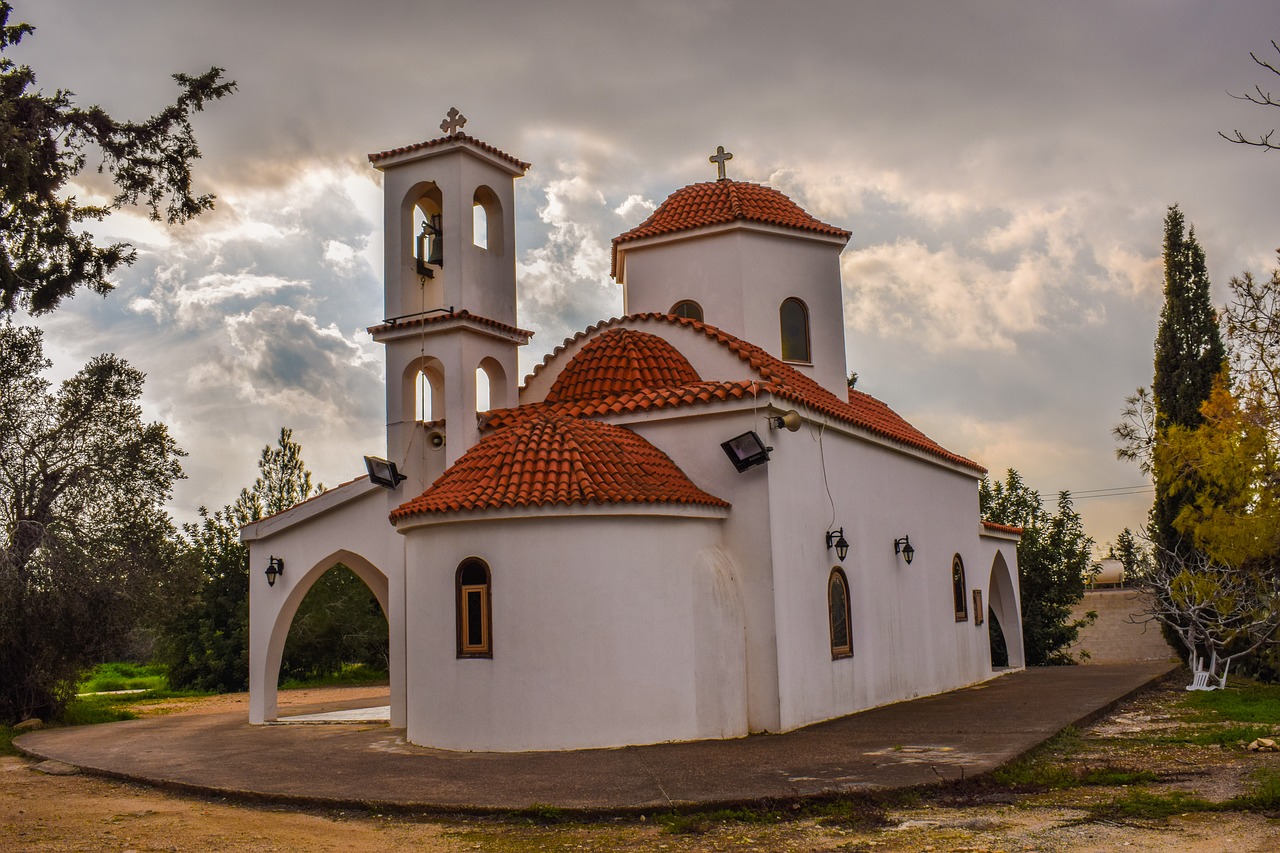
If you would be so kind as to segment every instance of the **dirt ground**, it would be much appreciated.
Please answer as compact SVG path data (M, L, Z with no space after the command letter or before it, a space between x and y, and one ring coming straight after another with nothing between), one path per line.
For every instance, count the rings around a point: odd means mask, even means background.
M1023 794L986 790L899 797L889 806L888 825L832 824L818 817L774 818L761 822L715 819L687 822L674 833L659 816L574 822L546 814L495 819L391 816L359 812L309 811L196 798L89 776L50 774L24 758L0 757L0 851L342 851L346 853L405 851L836 851L899 853L923 851L1085 853L1122 850L1255 853L1280 851L1280 822L1263 815L1232 812L1187 813L1160 820L1089 818L1088 807L1124 795L1123 787L1077 787L1045 793ZM1161 796L1178 791L1218 802L1243 792L1258 767L1280 768L1280 754L1249 753L1239 748L1162 742L1161 734L1176 730L1187 721L1177 709L1179 685L1171 684L1137 697L1083 732L1050 759L1068 767L1117 766L1154 771L1159 778L1141 788ZM244 707L247 696L225 696L172 702L140 709L147 713L203 714ZM379 695L375 687L282 692L282 706Z

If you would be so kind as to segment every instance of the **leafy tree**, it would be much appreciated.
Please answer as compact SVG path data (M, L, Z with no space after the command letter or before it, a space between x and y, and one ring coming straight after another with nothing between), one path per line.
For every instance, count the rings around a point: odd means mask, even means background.
M1263 134L1251 137L1246 135L1237 129L1230 135L1220 132L1219 135L1231 142L1261 148L1265 150L1280 149L1280 143L1273 142L1274 129ZM1255 85L1254 92L1231 96L1261 106L1280 107L1280 101L1268 91L1264 90L1260 85ZM1280 75L1280 69L1274 64L1260 58L1251 51L1250 56L1256 65L1276 75ZM1280 45L1273 39L1270 44L1280 54Z
M1146 550L1132 531L1127 526L1117 537L1116 542L1108 548L1108 558L1118 560L1121 564L1123 571L1122 578L1127 583L1144 576L1150 559Z
M264 446L258 463L259 476L229 505L213 513L202 507L200 523L184 525L183 576L187 581L181 603L174 606L160 628L159 657L169 668L170 682L177 686L223 692L248 688L248 548L239 541L240 527L288 508L322 491L303 461L301 448L289 429L282 428L276 446ZM366 663L379 670L387 667L387 623L372 592L347 568L339 567L322 575L302 601L287 641L281 677L320 677L337 673L345 663Z
M1264 416L1249 399L1239 400L1231 389L1229 375L1224 371L1202 408L1205 422L1197 428L1171 426L1156 448L1155 464L1169 481L1195 483L1195 492L1173 521L1174 532L1218 565L1241 568L1280 553L1280 497L1274 488L1280 465Z
M2 57L3 51L35 30L27 24L8 24L12 8L8 0L0 0L0 316L21 308L37 315L51 310L82 286L102 295L114 288L108 278L118 267L133 263L137 252L127 243L98 244L82 225L102 218L126 205L144 204L153 219L181 223L212 207L213 196L191 194L191 162L201 156L190 123L192 114L235 90L235 82L222 80L223 69L215 67L200 75L174 74L181 93L173 104L142 122L117 121L99 107L75 107L70 90L58 89L50 96L31 89L37 78L31 68ZM66 185L86 167L91 149L100 157L98 171L108 174L117 191L106 205L84 205L65 193Z
M259 461L259 475L250 487L242 489L236 501L213 513L201 506L199 524L184 524L183 575L187 584L182 602L176 604L160 625L159 658L168 666L170 683L180 687L223 692L247 689L248 670L248 548L239 541L240 527L291 506L312 495L312 478L301 457L301 446L292 439L292 431L282 428L276 447L264 446Z
M1096 615L1090 612L1080 619L1072 619L1073 609L1082 601L1087 581L1100 568L1091 558L1094 541L1084 533L1082 520L1074 509L1068 492L1059 492L1056 512L1046 511L1039 493L1025 485L1017 470L1009 469L1003 482L992 482L985 478L980 485L980 504L983 518L997 523L1020 527L1024 530L1017 550L1019 569L1025 655L1028 665L1073 664L1068 648L1078 639L1079 630L1092 622Z
M1280 576L1256 564L1232 566L1217 562L1201 550L1189 549L1183 552L1169 550L1157 554L1141 585L1146 593L1146 619L1159 621L1188 653L1188 662L1194 672L1206 671L1217 680L1217 687L1224 686L1232 661L1252 656L1274 641L1280 625ZM1256 662L1251 672L1274 677L1274 660Z
M182 454L161 423L144 424L139 403L144 375L113 355L98 356L55 391L42 374L51 364L43 355L41 331L0 323L0 721L56 717L70 698L82 671L119 646L119 641L166 595L170 577L164 569L173 558L174 529L163 509L174 481L182 476L179 460Z
M1173 476L1152 464L1152 453L1170 427L1194 429L1204 422L1201 410L1227 357L1212 304L1204 253L1176 204L1166 214L1164 243L1165 297L1155 343L1154 375L1150 397L1143 388L1127 400L1122 422L1113 430L1120 443L1117 456L1137 460L1154 476L1156 491L1150 518L1150 534L1161 552L1185 547L1173 526L1182 508L1195 499L1196 482Z
M317 679L338 674L347 663L363 663L373 670L384 672L389 668L387 619L371 590L348 568L339 564L322 574L305 596L291 626L282 658L280 679Z

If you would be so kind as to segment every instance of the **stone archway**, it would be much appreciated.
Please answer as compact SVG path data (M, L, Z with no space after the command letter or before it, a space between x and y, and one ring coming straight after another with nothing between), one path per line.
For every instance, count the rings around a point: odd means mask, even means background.
M998 551L993 561L988 586L988 606L989 610L988 629L989 643L998 623L1003 634L1008 661L1003 664L1009 668L1019 669L1025 667L1025 657L1021 625L1020 607L1015 584L1003 554Z
M257 687L262 702L251 704L251 722L270 722L277 719L278 681L286 641L295 616L304 598L318 579L337 564L345 565L371 590L384 614L389 614L389 580L386 574L364 557L346 549L340 549L318 561L291 586L287 596L276 611L266 646L264 664L259 680L250 687ZM256 719L253 706L257 704L261 712L261 719Z

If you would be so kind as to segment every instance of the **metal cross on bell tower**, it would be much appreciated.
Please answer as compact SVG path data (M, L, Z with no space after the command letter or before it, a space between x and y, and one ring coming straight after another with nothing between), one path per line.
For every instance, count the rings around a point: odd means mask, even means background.
M722 145L717 147L717 153L709 158L709 162L716 164L718 169L718 180L726 180L726 174L725 163L733 158L732 153L727 153Z
M467 121L466 117L460 113L456 107L451 107L447 114L446 118L440 123L440 129L448 135L452 135L456 131L461 130L465 125Z

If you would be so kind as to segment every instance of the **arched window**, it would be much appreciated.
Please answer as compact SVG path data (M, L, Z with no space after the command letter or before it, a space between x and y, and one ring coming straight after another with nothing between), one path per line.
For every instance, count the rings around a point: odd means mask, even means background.
M682 300L673 305L669 313L678 317L696 320L702 322L704 318L701 306L697 303L691 300Z
M953 594L956 621L966 621L968 617L967 606L967 592L964 566L961 555L957 554L953 557L952 572Z
M457 595L457 658L492 658L492 641L491 584L489 567L482 561L476 558L468 558L462 562L457 571L456 579Z
M829 577L827 594L829 614L832 660L853 657L851 629L850 602L848 582L843 570L837 567L833 569Z
M793 297L784 300L780 307L781 356L784 361L811 362L809 321L807 306L799 299Z
M486 186L480 186L475 191L473 197L473 230L472 241L475 246L496 253L503 252L503 214L501 201L493 190Z

